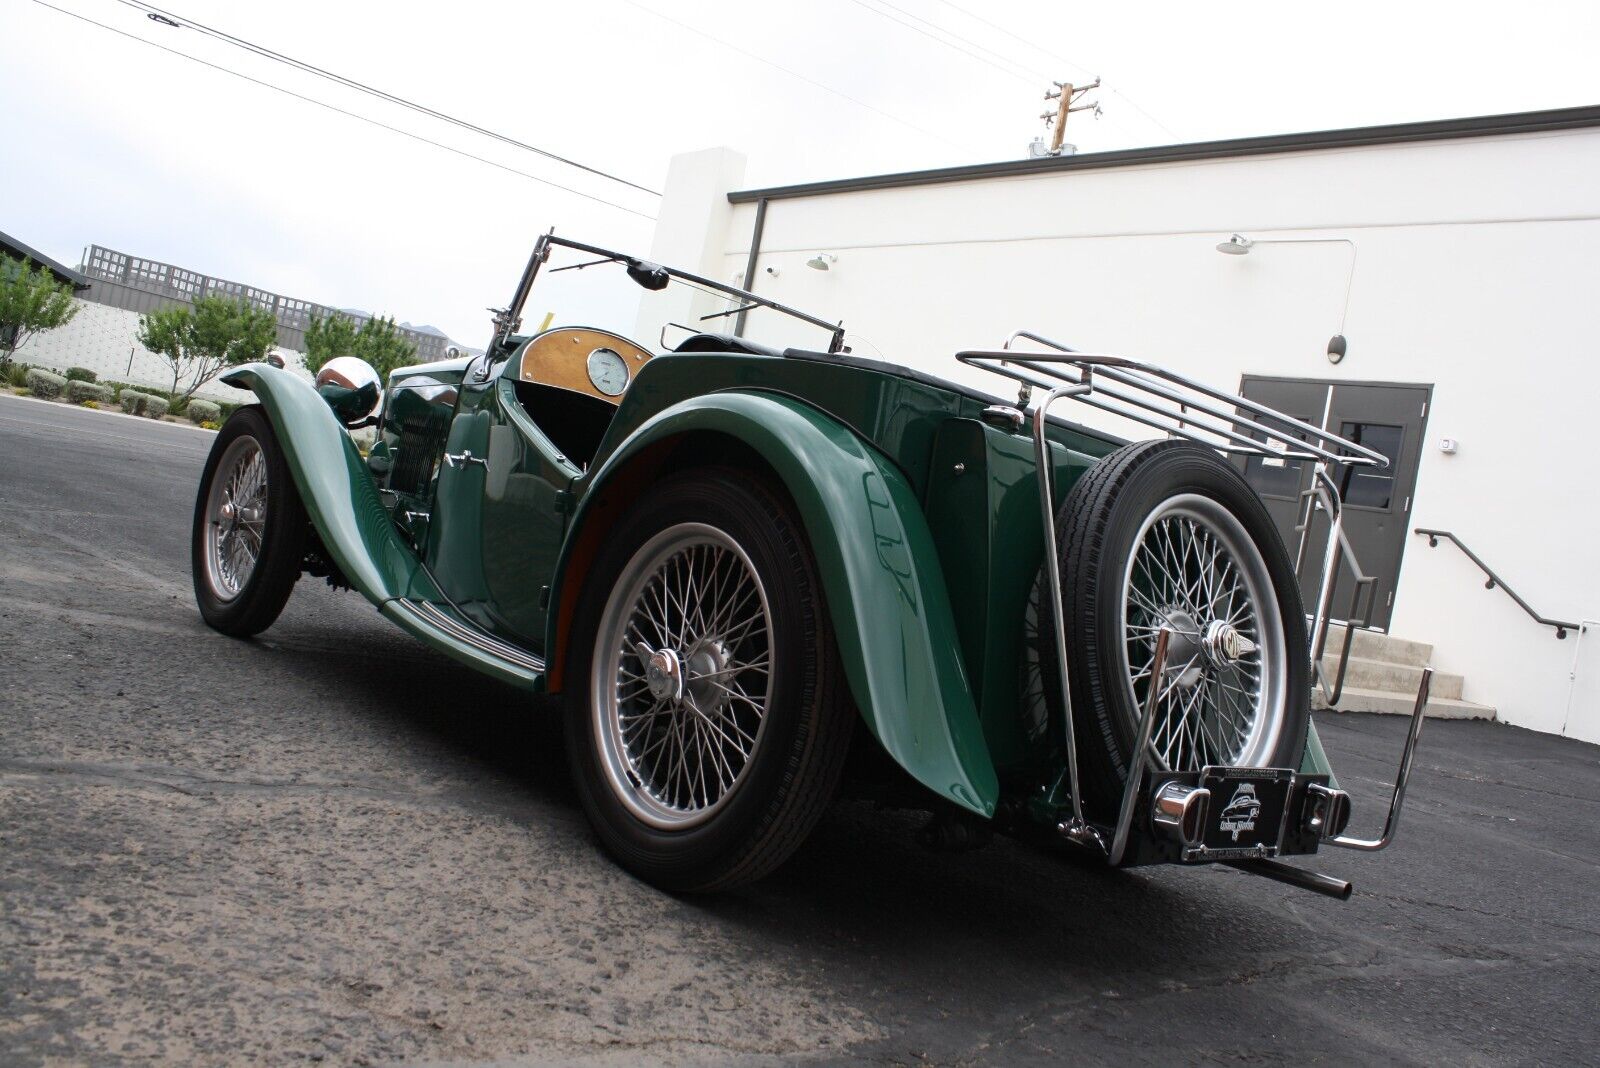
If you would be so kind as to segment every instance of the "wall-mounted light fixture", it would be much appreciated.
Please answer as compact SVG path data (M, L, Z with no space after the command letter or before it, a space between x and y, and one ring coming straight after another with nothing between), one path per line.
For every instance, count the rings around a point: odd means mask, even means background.
M811 268L821 271L827 271L831 269L831 265L837 262L837 255L825 252L819 252L816 256L806 261L806 265Z
M1257 245L1283 244L1343 243L1349 246L1351 254L1338 333L1330 338L1326 351L1328 360L1335 365L1343 361L1348 351L1348 344L1344 334L1357 256L1357 247L1351 238L1270 238L1254 239L1235 233L1214 246L1219 253L1236 256L1248 255Z

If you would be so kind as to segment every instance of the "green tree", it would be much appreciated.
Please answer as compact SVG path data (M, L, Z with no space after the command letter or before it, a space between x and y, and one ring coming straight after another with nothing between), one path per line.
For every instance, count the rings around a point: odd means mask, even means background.
M336 314L327 317L313 316L305 334L305 365L307 370L314 375L330 360L336 357L353 354L358 329L352 320L345 316Z
M386 381L391 371L416 361L416 346L405 340L392 317L375 317L363 323L357 335L353 354L368 362L378 373L381 380Z
M62 326L76 315L80 306L74 301L72 285L58 281L48 270L27 260L0 254L0 366L7 364L33 333Z
M350 318L337 314L326 317L314 317L305 334L306 355L305 366L314 375L331 359L341 356L355 356L370 364L383 380L391 371L414 361L416 353L415 345L405 340L392 317L374 317L366 320L358 328Z
M233 300L209 295L197 301L192 309L182 306L168 307L141 317L138 339L145 348L165 359L173 371L172 395L174 407L181 407L193 393L227 367L264 359L276 338L276 321L274 315L241 299Z

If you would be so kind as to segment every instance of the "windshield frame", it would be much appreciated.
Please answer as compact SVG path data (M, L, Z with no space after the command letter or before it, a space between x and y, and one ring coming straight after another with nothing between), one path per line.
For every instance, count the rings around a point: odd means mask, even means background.
M552 248L558 246L600 257L592 262L557 269L573 269L608 262L620 263L630 270L650 274L660 272L689 284L711 289L740 301L743 306L717 315L736 315L756 307L767 308L827 331L832 335L827 354L834 355L843 352L845 331L842 322L831 322L747 290L666 265L662 265L623 253L557 236L553 229L538 238L510 303L503 309L494 309L495 348L502 347L520 327L523 309L541 267L549 258Z

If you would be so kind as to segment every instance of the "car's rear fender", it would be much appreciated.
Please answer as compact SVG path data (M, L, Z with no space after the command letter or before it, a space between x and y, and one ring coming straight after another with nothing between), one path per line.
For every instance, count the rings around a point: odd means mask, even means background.
M413 584L419 577L417 556L395 530L366 465L338 418L311 384L289 371L256 362L226 372L221 381L253 392L272 423L308 515L327 553L353 587L375 604L418 593Z
M665 409L643 425L589 474L559 560L553 585L548 640L551 690L561 690L566 638L585 577L605 533L633 497L659 473L676 443L691 435L722 434L753 450L781 481L796 504L817 561L832 623L852 693L869 728L895 762L935 793L981 815L992 816L1000 792L964 668L945 583L928 526L909 483L892 464L845 426L795 398L756 391L727 391L696 397Z

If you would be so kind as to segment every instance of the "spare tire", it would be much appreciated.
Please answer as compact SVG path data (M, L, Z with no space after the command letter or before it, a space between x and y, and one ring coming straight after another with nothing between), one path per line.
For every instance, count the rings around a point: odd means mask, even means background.
M1056 516L1071 700L1083 800L1090 816L1109 821L1119 808L1135 735L1149 692L1155 637L1161 625L1172 628L1161 699L1148 751L1158 768L1188 771L1211 765L1298 768L1309 721L1309 652L1297 577L1264 504L1237 471L1212 450L1185 441L1161 440L1130 444L1101 459L1077 481ZM1053 612L1038 609L1029 650L1048 717L1063 741L1065 717L1056 662ZM1036 591L1049 590L1042 568Z

